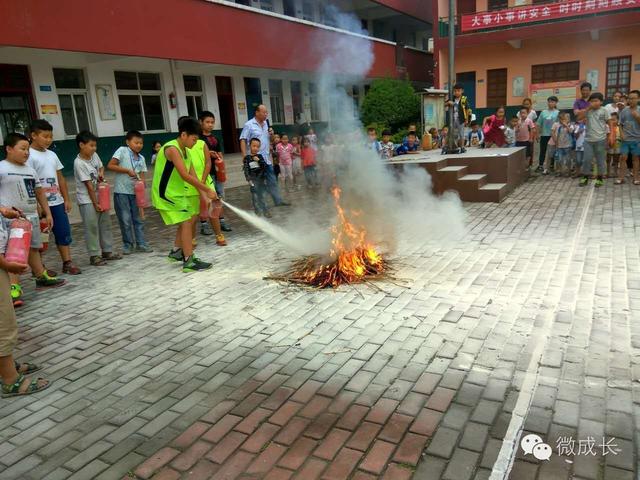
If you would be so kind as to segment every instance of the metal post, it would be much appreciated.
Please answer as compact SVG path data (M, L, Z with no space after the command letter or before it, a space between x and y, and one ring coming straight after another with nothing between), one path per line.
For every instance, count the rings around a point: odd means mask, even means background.
M449 100L454 102L453 87L455 84L455 30L455 0L449 0L449 20L448 43L448 66ZM449 109L449 125L447 141L447 148L450 153L455 152L458 147L456 143L457 141L454 135L454 109L452 105Z

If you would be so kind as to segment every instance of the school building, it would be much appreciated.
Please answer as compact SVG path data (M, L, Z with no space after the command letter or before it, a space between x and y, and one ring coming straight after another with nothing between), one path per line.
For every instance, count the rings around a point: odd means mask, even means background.
M514 113L525 97L533 97L536 109L544 108L547 96L554 94L560 97L560 108L571 108L579 82L587 80L608 98L617 90L624 92L640 88L640 44L638 37L640 22L640 0L566 0L562 1L528 0L456 0L456 35L455 68L457 82L462 83L479 120L501 105L510 106L508 113ZM434 55L437 63L435 84L445 88L448 80L448 0L434 0L434 18L438 18L438 28L434 28Z
M277 131L290 131L307 122L321 129L331 122L331 106L321 98L316 72L323 58L323 50L345 35L367 36L372 41L375 61L366 79L355 84L346 80L341 85L353 100L354 116L373 77L407 77L418 87L433 85L433 58L429 50L432 27L431 10L423 8L421 0L232 0L68 0L44 4L39 0L4 1L0 39L0 137L12 131L24 131L34 118L44 118L54 125L54 147L67 168L75 157L75 135L81 129L90 129L100 137L99 152L104 160L122 143L125 131L136 128L145 134L147 152L152 140L168 140L177 129L177 119L183 115L196 116L201 110L210 110L217 116L217 133L226 152L237 152L239 132L257 104L264 103L269 109L270 121ZM336 11L354 14L360 33L352 33ZM344 72L335 72L340 83Z

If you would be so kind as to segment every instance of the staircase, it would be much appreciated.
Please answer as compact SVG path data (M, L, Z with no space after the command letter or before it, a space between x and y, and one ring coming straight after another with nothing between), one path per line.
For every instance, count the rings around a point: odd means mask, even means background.
M462 201L473 202L500 202L519 185L527 179L528 172L524 148L505 148L501 149L470 149L465 154L451 155L441 155L439 151L428 151L413 155L405 155L393 158L389 163L393 168L404 170L412 166L425 169L431 175L432 189L434 193L439 194L451 190L457 191Z

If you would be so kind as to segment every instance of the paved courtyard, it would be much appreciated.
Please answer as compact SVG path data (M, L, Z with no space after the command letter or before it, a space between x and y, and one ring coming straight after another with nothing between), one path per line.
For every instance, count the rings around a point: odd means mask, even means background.
M228 248L214 247L212 238L202 239L198 251L202 258L216 260L213 271L188 275L164 260L173 232L160 226L156 214L150 212L148 230L156 254L135 256L104 268L88 268L81 232L75 225L75 256L86 270L62 289L37 293L28 287L25 306L18 311L20 333L19 358L35 360L45 366L44 375L55 382L44 394L0 401L0 478L25 480L60 479L169 479L484 480L508 470L512 452L517 454L509 478L516 480L628 480L637 479L640 412L640 189L629 185L579 189L574 180L536 177L501 204L467 204L468 232L464 239L444 245L426 241L403 250L395 258L397 280L330 291L313 291L262 280L264 275L287 264L282 247L234 218ZM525 454L515 442L520 430L539 435L554 451L548 462ZM299 208L314 212L316 202L301 192L292 196ZM249 206L245 189L232 189L227 198L243 207ZM558 454L557 440L574 441L576 451ZM276 209L274 222L282 223L286 209ZM59 267L57 256L48 254L50 267Z

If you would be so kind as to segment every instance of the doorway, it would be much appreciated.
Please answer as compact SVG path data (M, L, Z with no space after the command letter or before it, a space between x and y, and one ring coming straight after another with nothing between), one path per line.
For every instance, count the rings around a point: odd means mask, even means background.
M294 123L301 123L301 119L303 112L302 82L300 81L291 81L291 86L292 104L294 119L293 118Z
M507 88L507 68L502 69L497 69L487 70L487 107L495 108L501 106L506 106Z
M464 95L468 98L469 106L472 110L475 109L476 103L476 75L475 71L471 72L458 73L456 76L456 83L461 83L464 89Z
M252 118L256 107L262 103L262 96L260 79L256 78L244 77L244 83L247 107L247 111L249 118Z
M222 130L222 140L225 153L234 153L239 151L239 140L235 115L235 104L233 94L232 81L230 77L215 77L220 117L220 127Z
M28 134L30 124L35 117L35 105L32 93L30 77L28 67L23 65L16 65L0 64L0 135L2 139L6 138L7 134L13 132Z

